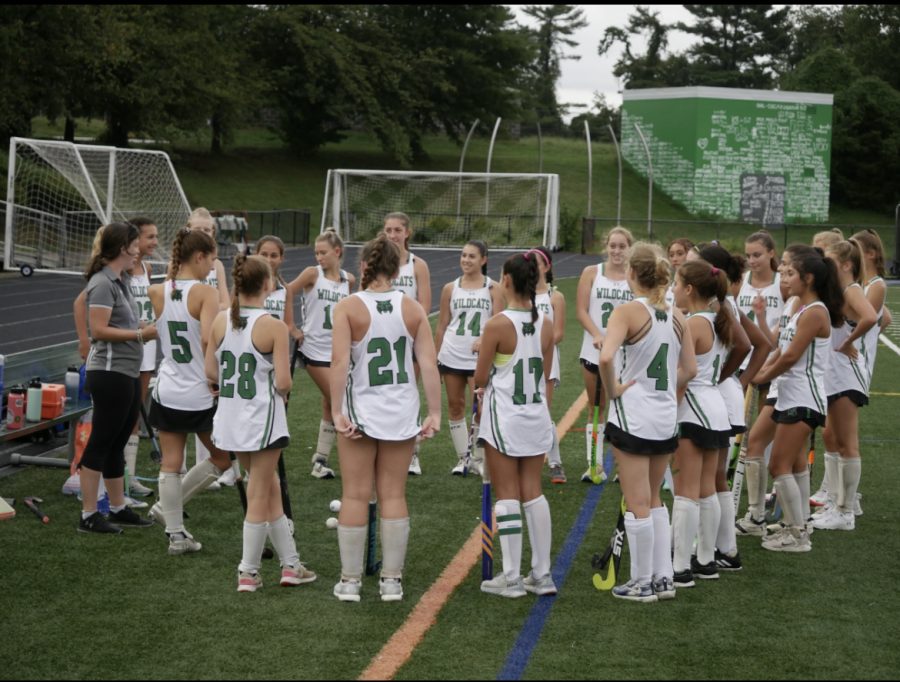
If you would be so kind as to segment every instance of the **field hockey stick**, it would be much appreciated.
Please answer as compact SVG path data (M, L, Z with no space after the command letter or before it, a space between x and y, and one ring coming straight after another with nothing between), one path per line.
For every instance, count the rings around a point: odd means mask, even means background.
M732 481L732 493L735 515L737 515L739 507L745 473L747 449L749 439L745 436L748 434L751 427L751 421L750 416L753 412L753 405L758 402L758 389L754 386L752 389L748 386L747 392L745 392L745 422L747 430L736 437L736 443L738 450L738 455L737 462ZM739 445L737 442L739 438Z
M481 518L482 540L482 580L489 580L493 579L493 521L492 496L490 477L487 462L483 462L482 467L482 503Z
M602 444L600 444L601 438L599 438L598 429L600 406L600 397L602 386L599 375L596 378L593 405L593 425L590 464L590 476L591 480L595 485L600 483L601 479L598 473L597 466L598 444L602 449Z
M151 441L152 449L150 453L151 459L157 464L161 463L162 459L161 449L154 430L150 423L145 405L141 402L140 407L140 413Z
M283 509L286 516L293 522L292 509L287 480L283 453L283 449L279 456L277 464L277 470ZM290 371L292 383L298 355L298 345L295 340L292 344ZM289 392L285 401L285 411L287 411L290 396Z
M608 546L602 556L595 554L592 560L592 566L599 571L593 574L592 581L595 588L602 591L612 590L620 573L621 555L624 543L625 533L625 518L626 506L623 494L620 501L618 519ZM602 572L609 564L609 569L604 577Z
M377 547L377 529L376 525L377 511L377 499L374 489L369 503L366 558L365 575L374 575L379 571L382 565L381 561L376 559Z
M474 442L475 438L476 420L478 404L478 398L476 394L473 398L472 412L470 426L467 443L467 450L464 460L463 473L463 477L467 477L471 463L472 455L475 446Z

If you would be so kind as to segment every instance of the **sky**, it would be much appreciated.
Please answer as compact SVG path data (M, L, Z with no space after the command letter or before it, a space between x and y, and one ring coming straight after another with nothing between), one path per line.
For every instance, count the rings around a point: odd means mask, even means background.
M577 31L570 37L579 43L577 47L568 49L567 53L581 55L581 60L563 60L561 64L562 75L557 85L557 100L561 103L592 105L595 91L604 94L609 104L617 106L621 104L620 85L613 73L613 68L622 51L621 44L617 44L603 57L599 56L597 49L606 28L613 26L626 27L629 16L635 11L636 5L579 5L583 10L588 26ZM648 5L651 11L658 11L663 23L690 22L694 17L681 5ZM669 32L669 53L680 52L695 42L697 38L675 30ZM525 5L510 5L520 24L528 26L536 26L535 20L525 15L522 9ZM633 39L632 52L642 53L646 43L639 39ZM564 119L568 120L586 109L573 108Z

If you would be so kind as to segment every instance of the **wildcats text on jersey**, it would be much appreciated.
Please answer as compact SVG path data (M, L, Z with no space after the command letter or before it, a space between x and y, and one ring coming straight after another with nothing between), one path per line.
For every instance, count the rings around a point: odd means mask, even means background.
M328 290L324 288L317 288L317 296L318 300L323 300L331 302L338 302L347 296L343 292Z
M415 279L413 275L402 275L397 278L391 281L393 287L398 288L409 287L413 287L415 284Z
M618 300L629 301L633 300L633 292L628 288L612 288L600 287L595 289L595 297L599 299Z
M739 295L737 302L739 307L743 309L750 308L757 297L756 295ZM777 308L782 305L782 301L778 297L772 296L764 296L763 299L765 300L767 308Z
M469 298L465 299L455 298L451 301L452 310L476 309L485 310L491 310L491 300L483 298Z

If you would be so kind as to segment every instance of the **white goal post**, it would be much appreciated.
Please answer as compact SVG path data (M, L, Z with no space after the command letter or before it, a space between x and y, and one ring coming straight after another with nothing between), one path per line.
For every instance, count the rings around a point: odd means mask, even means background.
M327 176L321 228L333 226L347 243L359 243L372 239L383 226L384 215L399 211L410 216L413 232L411 243L421 246L458 248L471 239L485 240L490 248L527 248L542 244L554 250L558 245L559 197L559 175L552 174L424 172L348 169L331 169Z
M186 223L190 213L190 208L169 156L163 151L132 149L13 137L10 144L3 255L4 269L22 268L24 274L36 268L52 272L81 273L87 263L96 231L101 225L142 216L154 220L159 230L159 247L153 262L168 262L168 251L176 231Z

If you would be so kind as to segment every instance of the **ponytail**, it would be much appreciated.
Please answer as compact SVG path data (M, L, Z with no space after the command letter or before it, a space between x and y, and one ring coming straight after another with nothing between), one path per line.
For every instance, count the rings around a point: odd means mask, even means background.
M240 295L249 296L257 295L263 290L266 280L274 276L267 260L261 256L238 254L235 258L232 273L234 288L234 294L232 298L230 314L232 326L234 330L244 329L246 325L246 319L240 315Z
M365 244L360 255L362 275L360 290L366 290L376 279L380 274L392 279L397 276L400 265L400 251L398 246L389 240L382 231L374 238Z
M828 310L832 327L840 327L844 321L843 309L844 297L839 281L837 267L834 261L824 257L818 249L808 250L804 249L793 252L791 264L801 277L810 274L813 278L812 287L818 297Z
M173 241L170 261L166 278L171 280L171 300L180 300L180 291L176 289L175 280L183 263L189 260L192 255L198 252L207 254L216 252L216 244L213 238L204 232L184 227L177 232Z
M522 254L516 254L507 259L503 266L502 272L509 275L515 292L531 301L531 316L532 322L536 322L539 316L536 304L536 291L539 278L539 273L537 261L538 256L534 254L533 250Z
M730 283L735 283L741 280L746 266L746 259L743 255L730 253L720 245L716 244L710 244L701 248L698 253L700 258L719 269L724 270Z
M91 257L84 273L84 277L88 281L108 263L118 258L122 251L128 248L131 243L139 238L140 234L138 228L128 223L116 222L102 227L97 231Z
M642 290L646 291L648 300L653 308L659 311L667 311L665 300L666 293L671 277L671 268L660 247L646 242L636 242L632 248L628 263L630 269L635 280Z
M715 318L713 323L716 335L725 346L729 348L733 345L732 320L729 307L725 302L729 287L729 283L725 271L704 260L694 260L685 263L678 269L678 274L684 284L692 286L700 299L707 301L711 304L714 298L718 303Z

